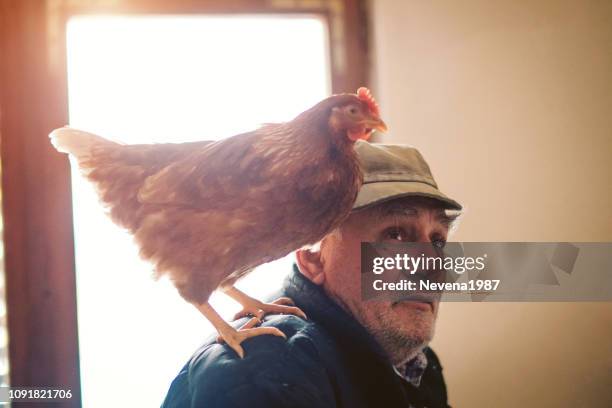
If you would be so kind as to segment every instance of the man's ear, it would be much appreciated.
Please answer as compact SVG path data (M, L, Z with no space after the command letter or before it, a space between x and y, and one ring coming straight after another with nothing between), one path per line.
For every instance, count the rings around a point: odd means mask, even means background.
M301 249L296 251L296 257L297 265L301 273L311 281L317 285L322 285L325 279L323 263L321 257L321 252L308 249Z

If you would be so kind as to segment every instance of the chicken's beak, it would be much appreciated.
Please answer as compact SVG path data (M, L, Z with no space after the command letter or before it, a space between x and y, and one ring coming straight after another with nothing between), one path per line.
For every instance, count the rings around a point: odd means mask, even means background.
M374 130L378 130L383 132L387 132L387 127L385 123L379 117L375 116L370 116L356 123L358 125L353 129L348 129L348 136L352 141L363 140L369 140Z
M372 117L367 119L361 124L367 128L380 131L381 132L387 132L388 129L387 126L383 120L377 117Z

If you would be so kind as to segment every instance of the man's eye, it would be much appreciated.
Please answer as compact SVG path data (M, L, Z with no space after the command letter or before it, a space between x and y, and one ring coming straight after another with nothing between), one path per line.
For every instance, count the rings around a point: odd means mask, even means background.
M390 228L385 231L384 236L385 240L386 239L401 241L405 241L406 239L406 235L404 231L400 228Z
M444 248L446 243L446 241L444 240L438 239L440 240L436 240L432 241L432 243L435 247L440 248Z

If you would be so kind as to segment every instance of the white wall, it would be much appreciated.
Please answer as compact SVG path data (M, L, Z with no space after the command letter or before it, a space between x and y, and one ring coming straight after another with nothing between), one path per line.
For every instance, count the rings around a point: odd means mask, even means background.
M373 87L391 132L380 141L418 146L429 162L441 188L466 206L465 215L454 240L471 241L612 241L612 1L542 0L532 2L473 0L408 1L371 0L374 58ZM441 357L453 407L514 407L521 406L556 407L612 407L612 303L469 304L447 303L442 306L434 347Z

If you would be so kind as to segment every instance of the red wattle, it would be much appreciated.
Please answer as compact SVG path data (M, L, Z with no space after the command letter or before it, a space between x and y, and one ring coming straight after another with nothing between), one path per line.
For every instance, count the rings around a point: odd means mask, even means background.
M368 140L370 136L370 133L366 133L366 132L365 128L358 128L360 129L352 130L348 130L347 133L348 137L353 141L362 140Z

